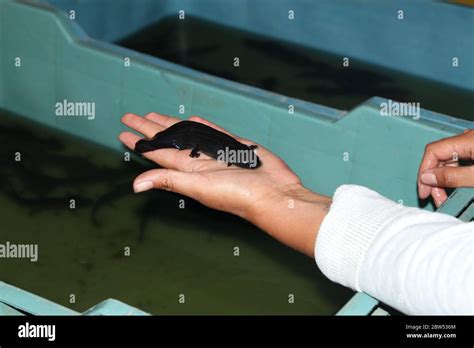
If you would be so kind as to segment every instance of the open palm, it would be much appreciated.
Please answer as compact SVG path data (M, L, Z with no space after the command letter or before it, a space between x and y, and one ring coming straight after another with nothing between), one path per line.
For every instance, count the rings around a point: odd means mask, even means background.
M244 169L234 166L229 166L203 154L198 158L190 158L190 150L162 149L144 153L146 158L158 164L163 168L150 170L139 175L134 181L134 188L136 192L144 191L154 188L173 191L190 197L209 207L245 217L252 206L256 205L265 206L265 202L275 201L275 197L301 185L300 180L282 160L272 153L259 145L256 151L262 163L258 169ZM150 113L143 117L133 114L127 114L123 116L122 121L127 126L149 138L180 121L180 119L154 113ZM143 138L131 132L122 132L118 138L130 149L134 149L136 142ZM228 134L242 143L249 145L254 143L231 134L218 126L202 118L194 116L190 120L202 123Z

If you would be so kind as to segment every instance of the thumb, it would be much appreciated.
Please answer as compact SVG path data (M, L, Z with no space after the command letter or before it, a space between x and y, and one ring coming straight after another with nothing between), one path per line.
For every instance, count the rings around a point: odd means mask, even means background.
M136 177L133 184L134 192L137 193L147 191L154 188L157 189L161 189L178 193L188 196L193 197L195 193L195 188L199 186L195 181L199 178L192 173L168 169L154 169L143 173Z
M421 174L420 179L422 183L434 187L445 187L449 188L464 187L474 187L474 166L472 165L470 166L466 166L452 167L448 166L435 168L427 170Z

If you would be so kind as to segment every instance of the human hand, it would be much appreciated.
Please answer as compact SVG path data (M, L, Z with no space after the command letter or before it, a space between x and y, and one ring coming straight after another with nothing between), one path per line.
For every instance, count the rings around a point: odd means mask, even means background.
M162 149L142 154L148 159L158 164L164 168L150 170L139 175L134 181L134 192L141 192L155 188L168 190L188 196L209 207L238 215L250 221L284 243L312 256L317 228L318 209L324 208L321 213L326 213L330 199L313 193L305 188L295 173L278 157L263 147L259 145L256 151L263 165L257 169L245 169L219 162L203 154L198 158L190 158L190 150ZM125 114L122 119L123 123L148 138L182 120L154 113L142 117L132 114ZM118 138L130 149L134 149L136 142L141 139L138 135L128 132L122 132ZM230 135L240 142L250 145L254 143L233 135L216 125L202 118L194 116L190 120L200 122ZM316 202L316 208L312 206Z
M418 174L418 190L420 198L425 199L431 195L434 200L436 206L438 207L448 198L444 188L469 187L474 187L474 167L472 164L468 166L459 166L459 160L474 161L474 130L466 130L461 134L434 142L427 145L420 166Z

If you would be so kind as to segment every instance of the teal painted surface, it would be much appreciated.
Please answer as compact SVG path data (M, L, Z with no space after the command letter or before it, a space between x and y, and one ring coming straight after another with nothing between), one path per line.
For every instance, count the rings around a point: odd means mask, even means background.
M0 304L0 316L20 316L24 315L24 314L5 304L1 303Z
M472 203L471 203L464 213L459 216L459 219L463 221L468 222L473 221L474 213L474 204Z
M474 188L461 188L455 190L450 196L449 198L437 211L450 215L458 217L461 220L466 222L471 221L474 217Z
M149 314L136 308L114 299L108 299L100 303L83 313L83 315L124 315L128 316L133 315L141 315L139 316L149 315Z
M184 10L186 14L240 29L295 43L352 58L467 89L474 90L474 40L474 9L439 1L425 0L360 0L356 1L336 0L225 0L100 0L44 0L66 11L75 10L77 21L90 36L105 41L112 42L131 34L149 24L171 15L177 16L179 10ZM288 10L293 10L296 15L293 21L288 20ZM452 67L452 57L460 59L458 68ZM404 20L398 19L398 10L404 11Z
M216 78L88 38L76 24L46 6L0 0L0 47L2 63L0 70L0 107L117 150L122 149L116 137L123 128L118 119L126 112L145 113L153 111L176 115L180 104L186 105L186 115L199 114L242 136L255 140L281 156L300 176L308 187L324 194L332 194L337 186L346 183L354 183L367 186L395 200L402 200L405 205L418 205L415 186L417 169L426 143L473 128L473 123L452 118L422 110L420 119L381 116L379 110L382 99L374 98L347 113L300 101ZM18 290L16 295L1 282L0 301L7 304L13 299L35 313L64 314L77 314L69 309L35 299L34 295ZM63 100L96 102L96 120L61 118L54 115L54 104ZM131 57L132 65L126 69L123 65L123 57ZM14 67L14 57L22 57L22 68ZM295 114L288 114L288 104L295 104ZM349 156L347 161L342 160L345 154Z
M346 316L353 315L369 315L376 307L379 303L377 300L368 295L364 293L356 293L341 309L336 315Z
M0 315L23 315L19 310L32 315L79 315L81 314L51 301L6 283L0 281ZM148 315L147 313L114 299L107 299L86 311L81 315Z
M0 303L5 304L34 315L77 315L78 313L65 307L21 289L0 281Z
M2 1L2 34L15 28L15 35L2 35L3 58L12 63L3 65L1 83L4 88L1 107L32 118L43 123L116 149L122 149L116 135L124 129L119 120L126 111L141 114L155 111L177 116L180 103L186 105L186 117L195 114L204 116L238 134L257 141L284 158L310 188L325 194L332 194L337 186L344 183L356 183L368 186L395 200L401 200L408 205L417 205L415 182L417 167L426 143L460 132L467 127L472 127L472 122L458 121L423 111L420 120L398 117L384 117L379 114L380 99L371 100L343 116L344 112L292 99L210 76L87 38L78 27L66 17L48 9L9 1ZM94 121L77 118L58 117L54 115L54 104L65 99L71 101L95 101L97 117ZM22 69L15 68L13 62L16 56L22 57ZM126 69L122 63L125 56L131 57L132 65ZM288 104L295 104L295 114L288 114ZM15 26L19 22L29 22L30 26ZM348 161L342 161L345 152L350 156Z

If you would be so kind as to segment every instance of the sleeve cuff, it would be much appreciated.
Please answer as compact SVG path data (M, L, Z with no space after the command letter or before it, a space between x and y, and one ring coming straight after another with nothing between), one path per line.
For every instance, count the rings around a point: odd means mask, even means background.
M396 203L365 187L354 185L342 185L335 192L329 212L322 222L315 245L315 253L316 263L325 276L333 281L357 291L361 291L359 284L360 270L366 254L372 243L385 225L395 218L416 208L408 208Z

